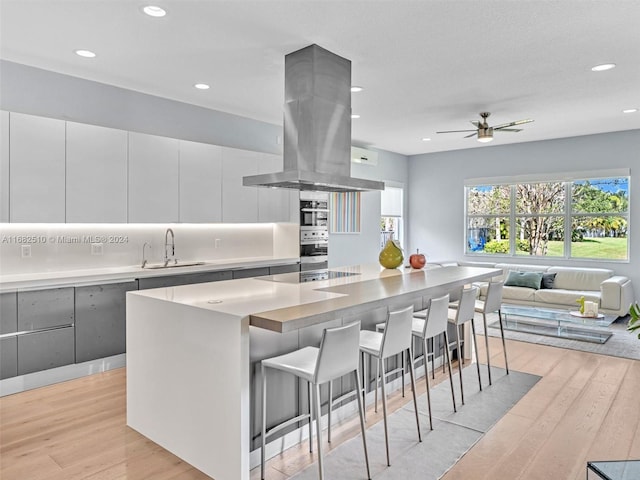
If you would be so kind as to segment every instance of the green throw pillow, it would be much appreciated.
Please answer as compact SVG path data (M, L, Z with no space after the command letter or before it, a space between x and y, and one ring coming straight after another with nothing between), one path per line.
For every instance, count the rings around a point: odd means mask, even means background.
M542 272L530 272L514 271L510 271L504 285L507 286L514 286L531 288L536 289L540 289L542 278Z

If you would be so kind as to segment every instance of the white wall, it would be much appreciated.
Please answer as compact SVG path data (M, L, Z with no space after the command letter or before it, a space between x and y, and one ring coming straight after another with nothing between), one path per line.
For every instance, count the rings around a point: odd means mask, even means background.
M329 234L329 266L333 267L365 263L378 262L380 235L381 195L379 191L362 193L361 226L361 232L357 234ZM408 214L407 200L408 166L408 160L406 156L382 150L376 150L378 154L378 165L374 166L352 163L351 173L353 177L390 182L395 186L405 186L405 191L405 220ZM405 248L405 260L409 258Z
M543 264L589 266L614 269L617 273L632 278L637 298L640 291L640 209L636 196L640 195L640 174L636 166L640 160L640 130L627 131L519 144L487 146L462 150L412 156L409 160L409 182L410 224L409 243L411 250L418 248L428 255L428 260L483 260L476 256L464 255L464 180L468 178L496 177L516 175L621 168L631 168L630 201L630 262L615 262L542 258L522 258L505 260L514 263L539 263Z

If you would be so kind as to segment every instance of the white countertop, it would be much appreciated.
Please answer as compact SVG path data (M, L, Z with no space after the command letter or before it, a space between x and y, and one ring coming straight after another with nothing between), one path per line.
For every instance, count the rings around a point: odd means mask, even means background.
M0 293L41 289L72 286L82 286L131 281L141 278L219 271L224 270L291 264L299 262L299 258L252 257L248 258L204 261L203 265L183 266L153 269L142 268L138 265L103 268L91 268L63 271L45 272L22 274L0 275Z
M456 285L491 277L500 274L501 270L475 267L447 267L421 270L407 269L385 269L376 263L346 267L332 268L331 271L358 273L356 275L302 283L289 283L277 280L292 274L277 275L270 277L261 277L161 288L132 292L127 295L138 295L228 315L232 315L240 318L250 316L252 325L282 332L318 322L329 312L342 311L356 306L383 301L391 297L417 294L428 289L449 285Z

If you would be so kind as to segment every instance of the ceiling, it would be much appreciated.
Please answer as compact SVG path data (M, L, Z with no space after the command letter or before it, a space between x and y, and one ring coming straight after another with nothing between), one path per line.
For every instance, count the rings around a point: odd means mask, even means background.
M228 0L0 0L0 58L282 125L285 54L314 43L352 61L352 84L364 86L364 91L352 95L352 112L362 116L352 122L353 144L384 149L408 155L640 128L640 113L622 114L623 109L640 108L640 0L560 0L552 1L478 0L474 1L396 0L337 1L327 0ZM490 125L528 118L535 119L518 133L498 132L491 144L482 144L462 133L436 134L435 131L473 128L469 120L478 120L480 111L491 111ZM155 19L141 13L146 4L162 6L168 15ZM592 65L614 62L617 68L603 72L591 72ZM88 60L74 54L75 49L90 49L98 55ZM203 91L192 88L198 81L212 85Z

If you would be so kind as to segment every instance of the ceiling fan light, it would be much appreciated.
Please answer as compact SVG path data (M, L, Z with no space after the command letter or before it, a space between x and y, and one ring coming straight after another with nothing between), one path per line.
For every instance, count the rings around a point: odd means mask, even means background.
M480 128L479 130L478 128L478 138L477 140L482 143L487 143L492 141L493 139L493 128L489 128L485 129L484 128Z

